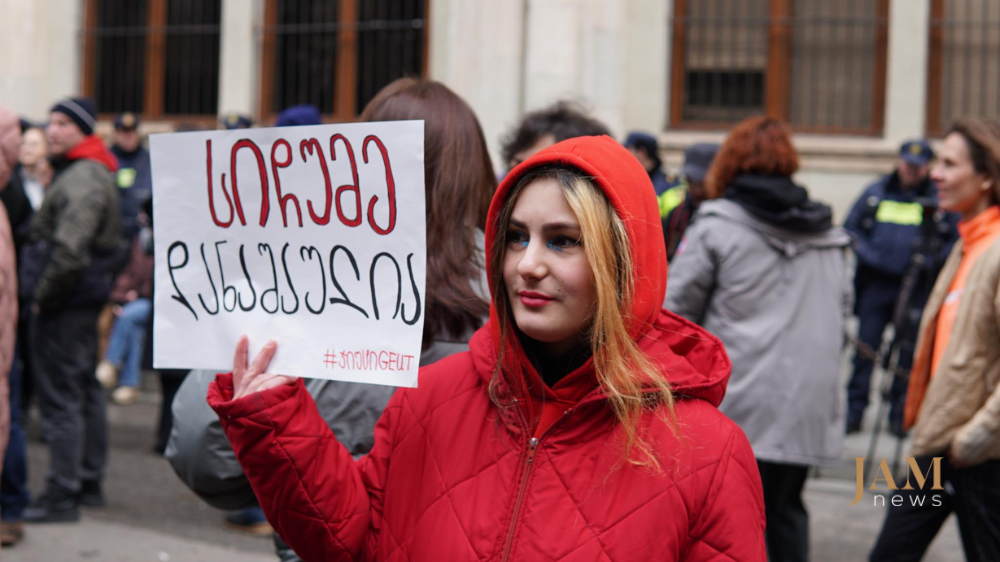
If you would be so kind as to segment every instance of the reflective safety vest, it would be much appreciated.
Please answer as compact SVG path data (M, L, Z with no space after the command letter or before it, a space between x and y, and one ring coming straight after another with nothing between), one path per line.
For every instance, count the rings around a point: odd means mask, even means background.
M876 222L904 225L918 226L922 224L923 214L923 209L922 205L916 202L904 202L888 200L881 200L878 204L875 214L875 218Z
M672 210L682 203L685 199L687 187L686 183L682 183L665 191L658 197L659 208L661 219L666 218Z

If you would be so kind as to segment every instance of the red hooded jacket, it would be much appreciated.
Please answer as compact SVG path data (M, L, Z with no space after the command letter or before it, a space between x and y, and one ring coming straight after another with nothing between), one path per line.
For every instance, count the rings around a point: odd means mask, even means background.
M664 469L659 473L623 462L619 428L596 381L590 361L548 390L514 341L513 354L536 384L508 380L515 397L530 388L544 388L548 396L523 396L529 416L493 404L486 389L497 367L496 322L475 333L469 350L420 369L419 388L397 390L375 429L375 444L370 454L356 462L327 427L301 381L233 400L232 375L219 375L209 390L208 401L219 415L223 426L267 516L280 536L306 561L339 560L446 561L510 560L613 561L656 560L689 561L764 561L764 504L755 458L742 431L715 408L723 398L731 366L719 340L688 321L662 309L667 268L656 199L648 176L630 153L608 137L587 137L564 141L528 159L509 174L494 197L488 224L493 225L507 193L526 170L545 163L569 164L594 177L626 224L633 247L638 285L630 328L640 346L668 379L676 396L675 411L680 439L662 418L649 411L639 420L645 439L654 445ZM487 247L498 234L492 225L487 230ZM529 424L522 420L542 418L542 424Z

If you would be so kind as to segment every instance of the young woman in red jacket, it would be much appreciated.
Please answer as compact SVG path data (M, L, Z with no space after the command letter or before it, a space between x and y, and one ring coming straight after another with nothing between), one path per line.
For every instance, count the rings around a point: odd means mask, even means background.
M269 342L248 366L246 338L237 345L233 374L219 375L208 393L270 523L304 560L451 560L591 560L764 561L764 505L755 459L744 434L716 409L724 394L731 366L718 338L662 308L667 268L657 204L647 174L630 153L609 137L582 137L561 142L531 157L508 174L495 195L488 215L486 239L492 300L490 322L473 336L468 350L421 369L419 388L397 390L376 428L372 453L355 462L320 417L301 380L266 372L277 343Z

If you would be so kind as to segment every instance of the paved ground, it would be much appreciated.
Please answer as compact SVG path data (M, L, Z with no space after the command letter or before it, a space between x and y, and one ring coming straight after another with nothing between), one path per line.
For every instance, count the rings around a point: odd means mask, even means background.
M75 524L28 527L25 542L2 552L3 562L71 562L75 561L146 562L216 561L221 562L271 562L275 560L269 540L241 535L224 529L221 524L223 513L206 506L181 484L165 461L151 452L158 402L155 382L147 380L152 391L144 394L141 403L126 407L112 406L110 411L112 451L106 487L109 505L103 509L85 511L82 523ZM848 441L843 465L823 471L807 485L806 499L811 515L812 562L864 561L880 529L886 508L873 506L870 496L855 506L849 506L855 495L853 456L866 456L869 435L851 436ZM925 562L960 562L964 559L953 519L941 532ZM32 489L37 491L41 486L47 453L36 437L28 442ZM893 442L885 437L876 456L893 457ZM30 432L37 437L37 424L31 424Z
M250 536L227 530L222 525L225 513L205 505L181 483L165 460L152 452L159 405L158 383L154 377L144 380L149 391L144 393L139 404L123 407L111 405L109 411L111 426L111 452L105 487L108 504L105 508L84 510L81 524L37 525L26 527L25 540L13 548L2 550L2 562L140 561L159 562L171 561L274 562L273 547L269 539ZM29 425L29 465L31 489L35 493L42 488L48 453L44 444L37 439L39 432L37 422Z

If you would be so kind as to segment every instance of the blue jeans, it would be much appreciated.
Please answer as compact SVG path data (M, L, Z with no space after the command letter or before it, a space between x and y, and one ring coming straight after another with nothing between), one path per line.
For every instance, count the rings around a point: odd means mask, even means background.
M2 477L0 481L0 515L3 521L17 521L21 519L23 510L31 500L27 485L27 461L25 433L22 424L20 402L22 369L15 345L15 353L9 376L10 398L10 436L4 459Z
M113 327L104 359L120 368L119 385L124 386L139 387L142 357L144 350L145 324L151 312L152 307L150 299L140 298L123 305L121 314L116 320Z

